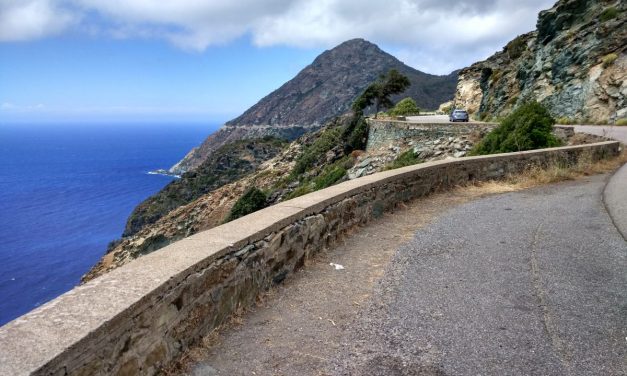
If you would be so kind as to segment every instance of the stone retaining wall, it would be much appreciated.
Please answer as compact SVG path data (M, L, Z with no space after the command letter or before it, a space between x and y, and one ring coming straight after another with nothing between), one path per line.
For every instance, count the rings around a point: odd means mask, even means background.
M496 124L488 123L473 123L475 122L463 123L459 122L453 123L415 123L403 121L389 120L381 120L367 119L369 127L368 141L366 150L370 151L384 147L388 147L390 143L397 143L407 141L419 142L422 140L427 141L442 138L466 136L476 133L479 138L497 126Z
M349 181L270 207L221 226L196 234L136 260L73 290L0 328L0 375L122 375L153 374L223 322L238 308L251 305L259 293L276 283L280 283L314 253L335 243L347 230L366 223L388 211L392 211L400 203L474 180L498 179L509 173L517 173L533 165L547 165L553 163L573 164L583 155L594 160L617 154L619 150L619 142L604 142L594 144L525 152L433 162L380 173Z

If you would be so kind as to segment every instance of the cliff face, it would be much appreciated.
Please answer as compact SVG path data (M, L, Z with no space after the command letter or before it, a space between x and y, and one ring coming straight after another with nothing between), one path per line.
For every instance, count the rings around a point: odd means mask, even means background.
M347 112L355 98L380 75L394 68L409 78L412 84L402 97L412 97L421 108L435 109L440 103L452 99L457 78L457 71L445 76L437 76L424 73L407 66L375 45L362 39L354 39L343 43L338 46L319 55L312 64L304 68L298 75L264 98L240 116L226 123L224 127L206 139L201 146L192 150L185 158L170 169L173 174L193 170L213 152L222 145L241 139L256 138L271 135L293 140L304 133L318 129L329 120Z
M504 116L523 101L535 100L545 105L556 118L576 122L610 122L617 118L627 117L627 104L625 100L627 93L627 63L626 48L627 32L625 10L627 2L618 1L560 0L550 9L540 13L537 23L537 30L520 36L512 41L502 50L484 61L476 63L460 72L455 97L456 106L465 108L481 119Z

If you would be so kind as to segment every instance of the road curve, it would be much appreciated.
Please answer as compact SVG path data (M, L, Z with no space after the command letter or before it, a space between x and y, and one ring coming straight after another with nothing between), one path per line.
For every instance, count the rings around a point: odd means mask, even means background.
M334 374L408 375L627 375L627 244L614 226L601 200L607 176L595 176L586 180L557 184L529 190L490 197L465 204L445 214L430 226L418 231L412 241L400 249L377 287L369 305L360 313L337 359Z
M613 126L591 125L574 125L575 132L592 134L611 138L621 142L624 144L627 144L627 126Z

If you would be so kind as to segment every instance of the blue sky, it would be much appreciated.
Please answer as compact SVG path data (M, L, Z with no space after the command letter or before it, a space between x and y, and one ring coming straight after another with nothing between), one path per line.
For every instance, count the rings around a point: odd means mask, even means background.
M236 116L291 78L323 51L351 38L360 37L370 40L411 66L429 73L445 74L491 55L514 37L534 28L538 11L551 7L553 0L529 0L522 4L517 0L391 0L387 2L364 0L167 0L0 0L0 123L21 122L41 123L68 122L223 122Z

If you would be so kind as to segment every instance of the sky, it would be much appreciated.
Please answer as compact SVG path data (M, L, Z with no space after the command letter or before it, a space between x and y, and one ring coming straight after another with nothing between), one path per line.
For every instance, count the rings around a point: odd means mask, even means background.
M371 41L412 67L431 74L447 74L490 56L516 36L534 29L538 12L552 7L554 0L282 0L0 0L0 123L183 122L218 123L233 118L294 76L320 53L346 40L359 37Z

